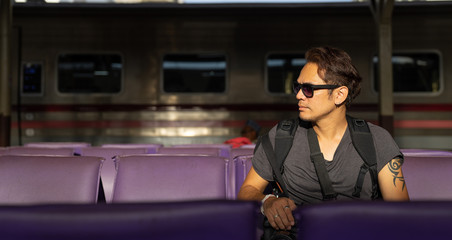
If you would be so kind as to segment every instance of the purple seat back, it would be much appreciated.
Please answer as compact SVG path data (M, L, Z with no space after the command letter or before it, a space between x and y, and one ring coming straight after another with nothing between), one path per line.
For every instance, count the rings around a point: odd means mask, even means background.
M0 155L3 155L8 154L8 148L4 147L0 147Z
M203 155L220 156L221 154L221 149L219 148L210 148L190 147L162 147L157 150L158 155L159 154L199 154Z
M320 204L301 207L297 209L295 215L298 220L299 234L298 232L298 239L307 240L332 239L363 240L361 239L372 240L392 239L411 240L438 239L449 239L452 234L451 221L452 223L452 202L394 202L372 201L352 201L348 202L341 202Z
M254 149L252 148L235 148L231 150L231 156L234 158L241 155L250 155L254 154Z
M12 146L14 147L9 147L7 150L7 154L12 155L19 155L23 154L28 155L52 155L69 156L73 156L75 152L73 148L50 148L36 147L16 146Z
M90 143L82 142L30 142L32 143L28 143L24 144L24 146L31 147L38 147L57 148L73 148L75 153L79 155L81 150L81 148L90 147L91 145Z
M234 159L231 154L232 148L232 146L228 144L180 144L178 145L173 145L173 147L177 147L178 148L182 147L187 148L211 148L220 149L220 156L221 156L230 160L228 164L229 168L227 171L228 171L228 198L233 199L235 196L235 191L236 193L235 186L235 178L236 180L235 173L235 164Z
M405 156L405 158L402 170L406 184L411 200L452 200L452 157L441 156L437 157L413 156Z
M147 149L147 153L151 154L152 153L156 153L158 148L162 147L164 145L160 144L148 144L142 143L144 144L136 143L125 143L123 144L105 144L101 145L101 147L114 148L145 148Z
M401 151L404 155L405 156L452 156L452 152L448 151L440 150L422 149L401 149Z
M236 197L248 173L252 166L252 162L251 161L253 157L252 153L251 155L240 155L236 157L235 156L236 172L236 184L235 191L236 191L235 195Z
M37 204L60 203L93 203L97 202L100 172L103 159L98 157L64 156L13 155L4 155L0 157L0 204Z
M227 144L181 144L179 145L173 145L173 147L184 147L203 148L217 148L221 149L220 154L220 156L227 158L231 158L231 149L232 149L231 145Z
M249 148L254 149L256 145L257 144L245 144L247 145L243 145L238 148Z
M177 240L185 239L208 240L256 240L256 219L258 208L256 202L232 201L198 201L196 202L178 202L135 204L110 204L88 205L66 205L7 207L0 207L0 226L1 238L7 240L54 240L58 239L71 240L78 240L82 239L93 240L97 239L122 240L154 239Z
M247 156L251 155L251 158L254 152L254 148L235 148L231 150L232 163L231 165L233 168L231 176L231 177L235 180L231 182L232 187L233 185L232 192L232 198L236 198L238 191L239 191L244 179L243 172L244 171L248 172L250 170L246 171L247 170L243 168L243 163L239 162L240 160L237 156Z
M111 202L113 190L114 181L116 174L116 169L114 159L115 156L122 155L143 154L147 153L148 149L146 148L120 148L112 147L114 148L108 147L89 147L81 149L81 156L95 156L104 158L105 160L102 167L101 176L102 185L104 192L105 196L105 200L107 203Z
M113 202L145 202L189 200L222 199L227 199L227 165L228 159L216 156L172 155L157 155L149 154L147 155L140 155L120 156L116 159L118 171L114 187L113 198Z

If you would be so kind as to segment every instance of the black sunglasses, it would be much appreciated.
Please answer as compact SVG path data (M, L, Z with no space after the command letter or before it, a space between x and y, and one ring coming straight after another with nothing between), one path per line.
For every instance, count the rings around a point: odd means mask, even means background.
M296 96L296 94L301 90L304 95L308 98L312 98L314 95L314 91L318 89L334 89L340 87L340 85L319 85L305 84L301 84L295 81L293 83L293 90Z

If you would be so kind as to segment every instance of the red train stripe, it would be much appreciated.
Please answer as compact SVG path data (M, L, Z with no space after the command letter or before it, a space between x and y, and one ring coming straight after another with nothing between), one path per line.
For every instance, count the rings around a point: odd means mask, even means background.
M238 128L242 127L246 121L236 120L238 121L25 121L21 123L22 128L98 128L147 128L170 127L215 127ZM394 128L411 128L434 129L452 129L452 120L398 120L394 121ZM273 121L270 120L266 121L257 121L263 127L269 128L274 126L277 122L277 120ZM18 128L18 123L13 121L12 128ZM370 121L376 124L376 122Z
M148 111L170 111L187 110L216 111L220 110L227 111L297 111L297 107L296 102L292 104L235 104L213 105L158 105L136 104L113 104L109 105L95 104L59 104L37 105L31 105L29 104L20 106L20 111L25 112L95 112L99 111L106 112L113 112L120 111L125 112ZM394 104L394 111L447 112L452 112L452 104ZM351 106L351 111L364 112L378 112L378 104L357 104ZM19 109L17 105L13 105L11 110L16 111Z
M240 128L244 126L246 120L234 120L230 121L23 121L21 124L22 128L147 128L170 127L222 127L233 128L235 127ZM263 127L271 127L275 125L278 121L256 121ZM18 123L13 121L12 128L18 128Z

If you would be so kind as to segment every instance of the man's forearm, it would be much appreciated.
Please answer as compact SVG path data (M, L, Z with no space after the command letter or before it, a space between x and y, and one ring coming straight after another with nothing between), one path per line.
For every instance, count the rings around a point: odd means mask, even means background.
M239 192L237 198L239 200L257 201L261 201L264 197L264 194L256 188L252 186L248 185L246 186L242 186L242 187Z

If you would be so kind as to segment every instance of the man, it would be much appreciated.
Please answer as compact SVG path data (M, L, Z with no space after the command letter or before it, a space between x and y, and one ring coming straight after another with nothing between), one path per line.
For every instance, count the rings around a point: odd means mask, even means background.
M233 148L237 148L244 145L251 144L256 140L259 134L260 129L261 129L260 125L256 122L252 120L247 120L246 124L245 125L241 131L241 137L230 139L224 142L226 144L230 144Z
M294 89L298 103L299 117L301 121L310 122L316 134L334 190L338 193L337 200L345 200L356 199L352 194L363 161L353 146L346 118L346 110L354 98L359 94L361 78L357 70L352 63L349 55L342 50L329 47L311 48L306 54L307 63L303 68L297 80L294 84ZM317 203L322 202L322 195L318 178L316 174L314 165L310 158L310 151L305 124L300 124L297 129L293 141L293 145L286 158L282 177L287 187L289 198L278 198L270 194L265 197L263 193L269 182L274 180L271 167L261 143L257 148L253 160L253 165L244 182L238 195L238 199L262 201L263 212L274 229L279 230L289 230L295 225L292 213L297 205ZM398 147L389 133L382 128L369 123L377 155L378 184L384 200L400 201L409 200L401 168L403 157ZM367 173L359 199L371 199L372 191L371 175ZM276 126L269 132L270 142L274 146Z

